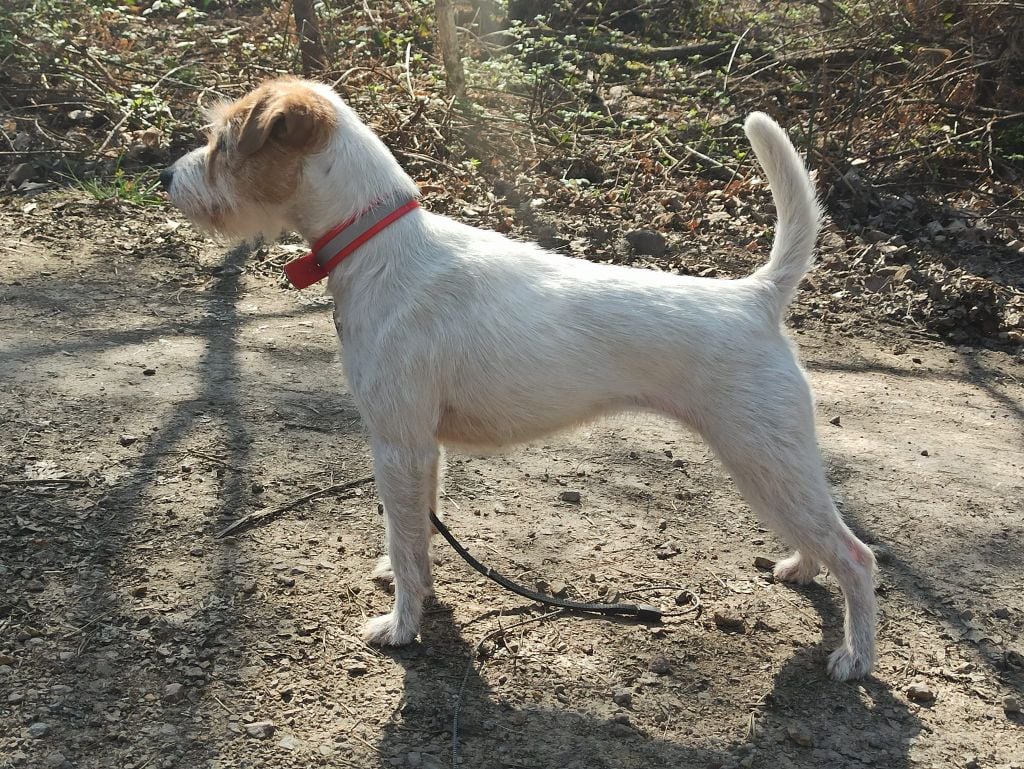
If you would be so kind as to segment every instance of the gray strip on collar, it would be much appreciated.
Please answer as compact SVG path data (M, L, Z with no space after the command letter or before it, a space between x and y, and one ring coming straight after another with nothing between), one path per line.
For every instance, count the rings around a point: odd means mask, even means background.
M350 245L367 231L378 224L401 206L391 202L385 202L372 208L361 215L334 237L322 248L316 252L315 258L319 266L323 269L332 258Z

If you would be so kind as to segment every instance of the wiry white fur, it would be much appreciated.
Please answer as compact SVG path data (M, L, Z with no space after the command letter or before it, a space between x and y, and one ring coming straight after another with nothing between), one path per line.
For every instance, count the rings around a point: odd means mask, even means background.
M778 578L807 583L824 564L839 581L846 599L845 639L829 659L829 671L839 681L866 675L874 662L875 607L872 553L844 525L830 497L816 443L811 391L779 320L812 259L821 214L807 172L784 132L768 117L757 112L746 119L746 132L769 180L780 218L769 262L750 277L733 281L693 278L576 260L416 209L385 230L337 267L329 277L350 387L371 437L377 484L386 509L386 544L396 586L393 612L369 621L363 634L375 644L405 644L415 637L431 582L429 509L435 505L441 444L493 447L526 441L615 411L644 410L667 415L698 431L721 458L759 519L798 550L775 569ZM275 215L312 242L339 222L386 198L400 202L418 191L383 144L327 86L310 84L337 109L338 127L327 149L306 159L299 193Z

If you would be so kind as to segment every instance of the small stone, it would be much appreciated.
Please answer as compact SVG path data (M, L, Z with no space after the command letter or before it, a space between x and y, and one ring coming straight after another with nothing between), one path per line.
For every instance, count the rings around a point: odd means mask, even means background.
M632 248L635 253L640 254L658 257L664 255L667 250L667 241L659 232L649 229L639 229L628 232L625 236L625 239Z
M838 415L833 418L829 420L829 423L840 428L841 424L841 416Z
M659 531L665 531L667 527L668 523L666 519L659 519L657 526Z
M1010 612L1009 608L1005 607L999 607L994 609L992 613L993 616L999 619L1008 619L1010 616Z
M275 576L275 580L280 586L288 588L294 587L295 583L295 579L292 577L280 575Z
M627 689L619 689L614 692L612 698L614 703L622 707L628 708L632 707L633 697L632 692Z
M668 675L671 671L671 664L665 656L661 655L658 655L651 659L648 665L648 670L658 675Z
M276 730L276 725L271 721L258 721L244 724L243 728L250 737L261 739L266 739L272 736Z
M560 598L566 597L568 590L568 586L565 582L557 581L554 583L550 583L549 590L550 594Z
M1003 698L1002 703L1003 710L1008 714L1019 714L1021 711L1021 705L1020 700L1013 696L1007 696Z
M11 692L7 698L7 702L12 705L19 704L24 700L25 696L24 692Z
M682 468L686 467L686 461L678 458L673 460L672 467L677 468Z
M265 491L265 487L261 482L256 481L251 484L250 489L251 493L255 495L261 494Z
M59 769L67 764L67 759L60 751L52 751L45 756L43 760L43 765L48 769Z
M257 588L257 583L255 579L247 579L241 583L240 587L241 591L245 594L252 594L256 592Z
M136 436L128 434L123 434L119 436L119 441L120 445L127 447L137 442L138 438Z
M930 452L926 449L922 450L921 449L920 455L924 457L928 457Z
M110 662L105 659L99 659L95 665L95 672L98 677L110 677L114 671Z
M178 735L178 729L174 724L168 723L163 723L160 727L159 732L163 737L173 738Z
M421 753L417 751L410 751L406 756L405 764L412 769L421 769L423 762Z
M157 373L155 368L147 368L142 371L143 375L148 377L153 376Z
M282 748L288 750L297 750L300 746L300 741L294 737L289 735L281 739L278 744Z
M25 182L32 178L37 172L36 167L31 163L22 163L15 165L8 175L5 182L5 186L15 189Z
M921 703L929 703L934 701L936 697L935 692L923 684L913 684L908 687L906 693L908 698L913 701Z
M581 499L581 495L579 491L562 491L559 496L560 501L570 503L580 503Z
M795 723L788 726L787 733L790 739L796 744L803 747L811 747L814 743L813 736L809 730L804 725Z
M753 564L756 568L769 571L773 570L776 564L775 560L761 556L758 556L754 558Z
M719 629L728 632L745 632L745 624L743 618L734 615L715 612L713 616L713 622Z
M357 660L349 664L346 669L350 676L358 676L365 675L368 671L368 666L362 661Z
M166 686L163 693L163 700L169 703L175 703L181 701L185 694L185 688L183 684L179 683L171 683Z
M981 765L979 761L975 758L971 758L964 763L964 769L981 769Z
M27 731L30 737L37 739L39 739L45 736L50 732L51 728L49 724L44 722L34 722L27 727Z

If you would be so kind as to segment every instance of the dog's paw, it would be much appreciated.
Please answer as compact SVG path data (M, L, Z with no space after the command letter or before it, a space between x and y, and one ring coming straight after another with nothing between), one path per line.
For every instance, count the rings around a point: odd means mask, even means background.
M773 572L775 579L779 581L797 584L810 584L821 570L818 564L798 553L795 553L789 557L778 562L775 566Z
M837 681L843 681L859 679L864 677L872 670L874 661L870 655L858 654L845 645L833 651L828 660L827 667L830 676Z
M378 646L401 646L411 643L416 637L418 630L416 625L400 620L394 612L372 618L364 624L362 631L362 639L368 643Z
M390 583L394 581L394 574L389 555L383 555L377 561L370 575L372 580L384 583Z

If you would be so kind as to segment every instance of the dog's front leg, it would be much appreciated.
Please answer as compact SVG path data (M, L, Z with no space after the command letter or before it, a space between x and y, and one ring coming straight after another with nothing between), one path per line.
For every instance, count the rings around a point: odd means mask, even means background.
M368 620L363 630L364 640L379 645L403 645L412 641L418 632L424 597L430 593L432 579L429 552L430 529L429 511L435 503L439 454L437 444L412 448L374 439L373 444L376 484L384 505L386 547L394 577L395 603L391 613Z

